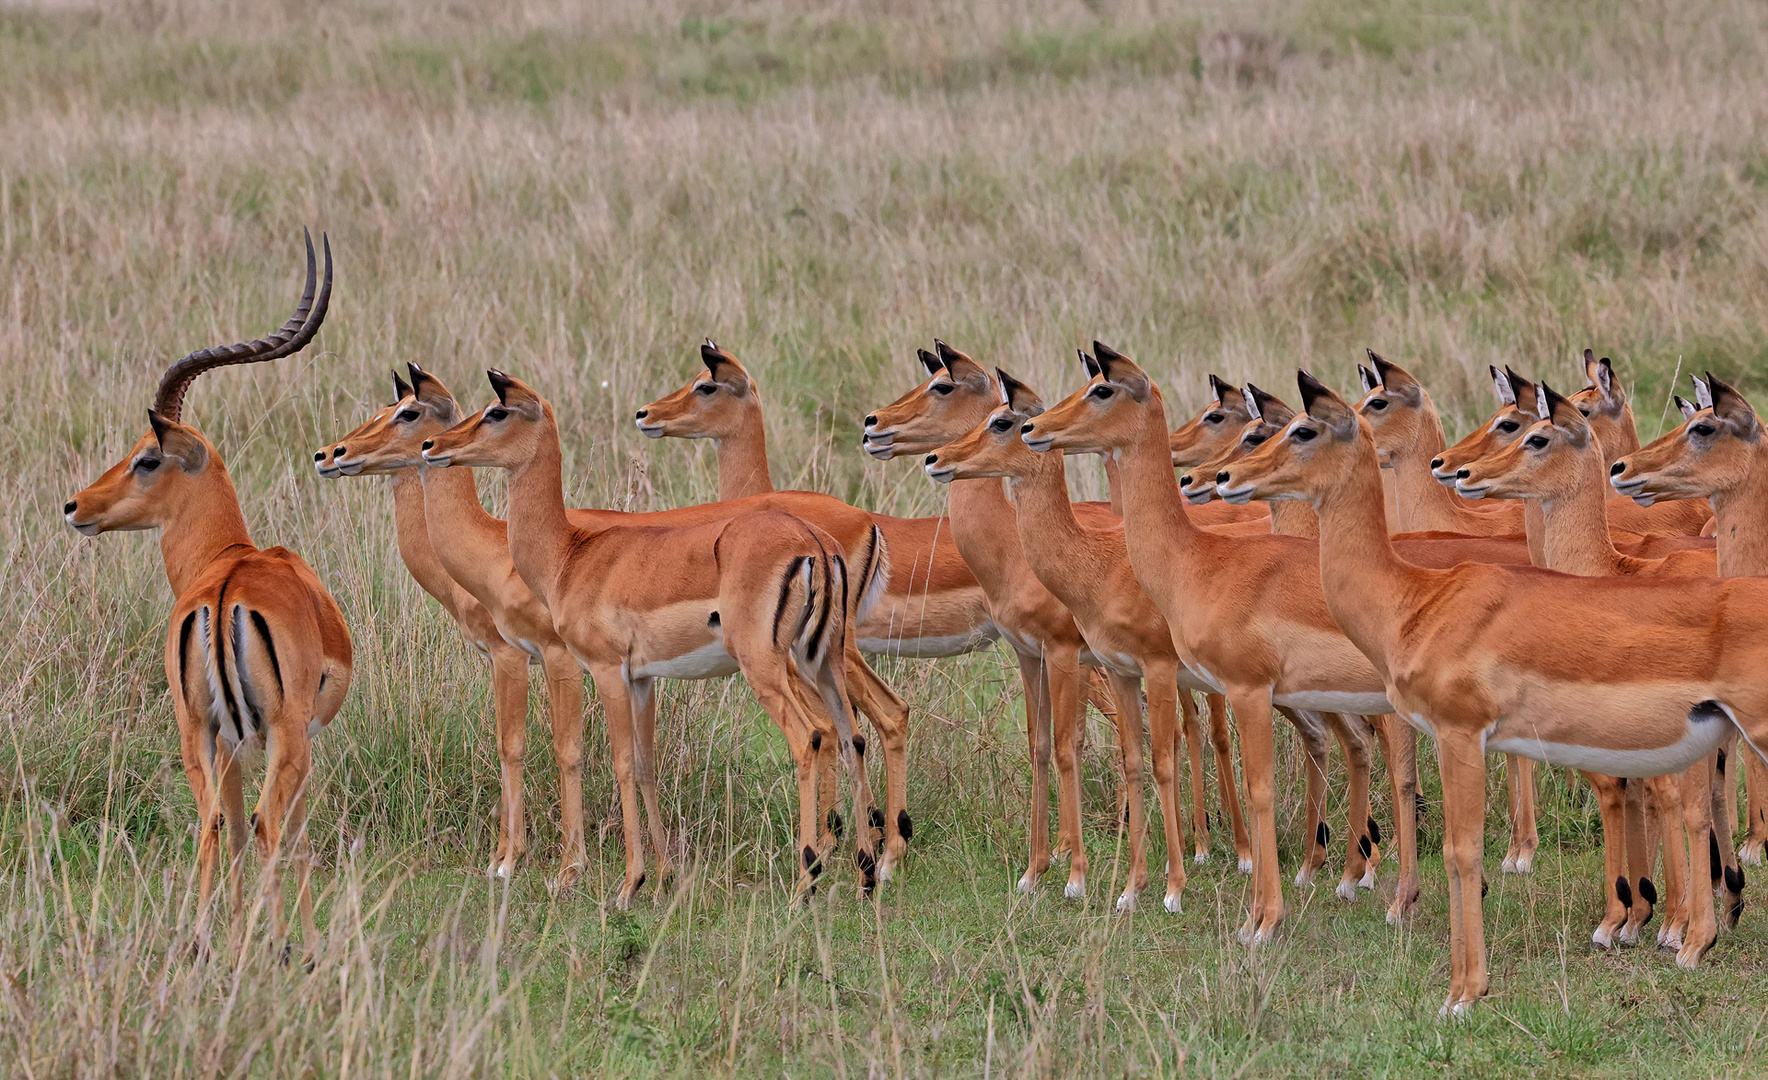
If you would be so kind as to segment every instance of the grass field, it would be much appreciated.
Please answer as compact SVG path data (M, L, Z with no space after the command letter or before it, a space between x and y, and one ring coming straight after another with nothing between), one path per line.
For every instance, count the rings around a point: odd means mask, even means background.
M1768 389L1768 12L1754 3L1443 0L939 4L473 3L0 0L0 558L9 584L0 601L0 1068L10 1075L1400 1075L1759 1075L1768 1069L1768 964L1759 909L1692 974L1650 949L1597 955L1586 944L1598 910L1595 804L1552 769L1542 780L1543 853L1530 879L1489 873L1494 997L1465 1024L1437 1023L1448 967L1434 762L1426 758L1425 898L1405 931L1382 922L1391 862L1374 899L1292 890L1288 935L1257 956L1232 942L1246 882L1221 855L1193 876L1184 914L1110 915L1114 804L1108 736L1087 744L1092 901L1015 895L1028 769L1012 667L1002 653L882 666L915 710L910 797L917 830L903 879L862 903L847 868L806 911L788 909L793 798L784 745L738 683L672 685L662 701L662 784L691 862L678 890L621 914L602 904L619 872L618 817L598 710L589 717L590 874L575 892L547 895L558 825L540 709L530 739L534 850L509 889L485 881L498 804L486 670L397 562L388 497L377 481L319 481L309 454L387 398L387 367L415 359L478 403L487 365L532 381L559 406L573 502L643 510L712 495L710 448L642 440L630 411L686 378L706 334L742 356L768 392L776 478L876 508L928 514L944 499L914 468L872 464L857 449L860 416L911 385L913 348L936 335L1055 394L1077 384L1071 349L1097 336L1146 362L1178 409L1200 405L1207 371L1288 391L1298 364L1345 386L1365 344L1410 366L1462 431L1486 405L1488 362L1576 386L1575 349L1612 354L1654 436L1675 371L1711 369L1753 392ZM337 594L355 633L358 678L343 714L318 744L314 825L327 945L313 972L275 965L261 948L199 964L190 958L194 824L159 657L170 596L149 538L79 539L58 508L138 437L156 378L172 357L277 325L294 299L300 225L328 229L340 264L332 314L315 347L290 362L206 376L185 411L225 452L257 539L299 549ZM1282 831L1289 878L1300 816L1293 749L1285 744Z

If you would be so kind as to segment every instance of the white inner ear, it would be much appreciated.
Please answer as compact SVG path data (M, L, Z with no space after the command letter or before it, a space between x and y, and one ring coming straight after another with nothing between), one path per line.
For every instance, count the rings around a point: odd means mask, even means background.
M1684 416L1685 420L1691 418L1698 410L1696 406L1677 395L1675 400L1680 412Z
M1504 373L1499 371L1493 367L1492 371L1496 393L1500 404L1504 406L1512 406L1516 405L1516 399L1508 378Z
M1691 376L1696 391L1696 404L1699 409L1709 409L1713 407L1713 400L1709 384L1700 379Z
M1374 374L1366 367L1359 365L1359 377L1365 393L1373 391L1380 385L1379 381Z
M1243 393L1247 409L1251 419L1258 420L1263 419L1256 396L1248 387Z
M1551 420L1551 409L1546 393L1537 393L1536 400L1536 411L1539 418L1543 420Z
M1009 390L1005 382L997 382L1001 404L1010 408L1012 404Z

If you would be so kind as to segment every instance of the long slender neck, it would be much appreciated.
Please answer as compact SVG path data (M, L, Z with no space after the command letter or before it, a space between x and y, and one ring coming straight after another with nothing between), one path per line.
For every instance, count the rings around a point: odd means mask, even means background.
M1172 465L1161 400L1156 395L1147 407L1141 430L1128 444L1113 448L1105 456L1116 466L1122 490L1127 551L1144 582L1146 570L1169 564L1175 556L1189 550L1199 531L1187 515Z
M418 468L423 493L422 508L428 542L448 575L464 585L493 582L508 572L499 568L508 543L503 522L485 510L478 498L474 469L461 466L438 468L425 465ZM497 557L486 558L488 551Z
M1108 497L1112 514L1120 517L1124 514L1122 491L1122 483L1116 462L1107 456L1104 460L1104 466L1108 487Z
M1283 535L1317 539L1319 534L1319 521L1316 513L1310 505L1296 500L1277 500L1269 504L1271 516L1271 530L1274 535Z
M1609 462L1637 451L1641 445L1637 430L1636 420L1630 404L1625 404L1617 418L1600 417L1599 422L1594 419L1592 425L1602 446L1604 455Z
M567 518L562 485L562 456L556 424L548 408L538 431L533 458L511 470L509 483L508 536L509 552L517 571L542 600L551 606L551 592L565 558L565 548L572 530Z
M1768 576L1768 459L1768 454L1755 456L1743 482L1737 488L1713 495L1710 500L1715 516L1718 571L1721 576Z
M776 491L769 471L764 417L758 400L753 400L743 411L742 420L734 434L714 439L719 475L719 497L722 502Z
M973 569L1021 564L1023 560L1015 529L1017 510L1005 494L1002 481L997 478L955 479L950 485L948 512L954 541L960 554Z
M1038 460L1029 473L1007 480L1007 486L1017 507L1020 542L1033 566L1054 567L1074 558L1083 533L1068 492L1064 459L1060 453L1038 454Z
M253 546L234 486L218 454L211 450L209 464L162 527L160 540L165 571L174 595L181 596L200 573L226 549L240 545Z
M426 466L398 470L388 475L388 484L394 500L394 517L397 545L402 561L422 589L451 609L455 585L432 544L426 516L425 484L419 473Z
M1353 449L1353 465L1336 489L1315 504L1319 525L1319 554L1322 587L1329 610L1342 629L1381 669L1386 667L1384 659L1397 644L1405 626L1401 600L1416 577L1430 572L1404 563L1395 552L1386 526L1380 476L1373 442L1361 436Z
M1411 445L1395 452L1391 462L1398 519L1396 531L1442 530L1455 531L1471 511L1459 502L1459 497L1437 482L1430 474L1430 462L1446 449L1446 441L1439 416L1427 395L1422 404L1417 436Z
M1557 571L1588 576L1608 576L1616 573L1622 560L1610 536L1601 464L1603 456L1594 446L1579 456L1577 479L1570 491L1560 497L1541 500L1543 560L1538 564Z

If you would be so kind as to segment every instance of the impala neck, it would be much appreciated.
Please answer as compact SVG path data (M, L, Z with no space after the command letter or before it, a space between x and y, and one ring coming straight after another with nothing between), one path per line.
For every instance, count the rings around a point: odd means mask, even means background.
M1386 526L1380 476L1373 442L1359 437L1353 466L1336 489L1315 505L1319 526L1319 556L1323 591L1330 612L1341 628L1379 667L1404 630L1401 601L1415 577L1430 573L1403 562L1394 551Z
M1623 407L1619 416L1614 418L1603 416L1599 412L1591 418L1591 425L1603 449L1604 457L1610 462L1639 450L1641 445L1633 412L1629 403Z
M1446 440L1439 416L1427 394L1423 401L1417 437L1411 445L1394 453L1391 464L1397 513L1396 531L1446 530L1457 531L1470 511L1460 502L1461 498L1432 478L1429 463L1446 449Z
M716 452L719 477L719 500L724 501L775 492L768 463L764 417L757 401L743 411L743 420L734 434L713 440Z
M1016 532L1017 510L1006 496L1000 478L956 479L950 483L948 514L952 530L952 539L964 561L976 572L994 577L989 571L1024 563Z
M252 547L252 542L234 487L219 454L211 451L209 463L162 527L160 540L165 571L175 596L182 596L199 574L224 551L235 546Z
M473 468L459 466L440 468L418 466L423 495L422 505L428 542L448 576L465 585L489 574L501 576L498 569L507 541L502 522L487 511L479 501ZM487 559L488 551L500 557Z
M1715 516L1718 573L1722 576L1768 576L1768 454L1755 456L1743 481L1738 487L1713 495L1710 500Z
M1117 465L1109 456L1104 459L1104 466L1108 487L1108 496L1111 514L1119 517L1123 516L1123 505L1121 481Z
M421 471L438 472L421 465L413 468L402 469L388 475L388 485L394 499L394 518L397 545L402 561L412 576L424 591L447 606L455 585L432 543L427 521L425 480L419 475Z
M1319 523L1317 514L1309 504L1293 500L1279 500L1268 503L1271 515L1271 530L1273 534L1317 539L1319 535Z
M1151 567L1169 564L1176 553L1187 548L1199 532L1186 513L1171 461L1162 405L1158 392L1153 392L1140 436L1128 445L1112 448L1105 457L1115 465L1121 484L1127 549L1133 565Z
M510 470L508 509L508 547L517 572L542 600L550 605L552 588L563 561L572 530L567 518L562 485L562 454L555 420L548 405L538 433L536 449L530 460Z
M1592 448L1580 456L1579 473L1572 491L1561 498L1537 500L1541 508L1543 558L1536 564L1558 571L1587 576L1609 576L1615 574L1621 560L1609 531L1602 463L1604 455Z
M1082 539L1082 529L1075 515L1067 487L1065 463L1060 452L1041 454L1033 472L1007 480L1007 487L1018 510L1019 540L1028 557L1043 566L1060 565L1076 556L1076 544Z

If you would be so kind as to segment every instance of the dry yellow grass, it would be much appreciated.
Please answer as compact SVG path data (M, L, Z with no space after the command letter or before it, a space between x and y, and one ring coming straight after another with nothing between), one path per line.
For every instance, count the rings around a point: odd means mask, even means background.
M778 477L887 510L930 512L942 498L915 470L872 465L856 452L859 417L910 383L912 348L937 335L1054 393L1076 383L1071 348L1096 336L1143 359L1189 408L1212 371L1284 391L1298 365L1345 384L1364 344L1411 365L1461 422L1485 406L1488 362L1571 383L1584 344L1616 357L1650 436L1678 364L1761 385L1768 368L1768 9L1749 2L1505 4L1475 0L1221 4L1020 2L460 4L169 1L0 5L0 501L0 558L11 586L0 600L0 714L10 748L0 819L0 1057L34 1074L195 1071L251 1068L439 1072L793 1070L1116 1072L1196 1066L1210 1072L1497 1070L1520 1057L1551 1073L1662 1065L1722 1073L1756 1050L1760 1025L1747 950L1720 948L1709 971L1677 977L1653 957L1573 958L1587 913L1589 808L1575 792L1549 799L1548 840L1567 844L1563 876L1495 888L1500 999L1472 1031L1431 1035L1441 911L1424 915L1417 941L1387 937L1375 909L1301 912L1289 965L1248 962L1221 939L1213 906L1240 903L1232 874L1203 883L1184 922L1115 924L1046 902L1001 921L1024 768L1000 659L890 668L920 714L912 802L937 811L879 925L849 901L795 921L766 888L787 805L778 758L737 688L687 688L669 698L664 774L704 869L679 913L612 918L597 885L555 907L522 882L513 924L458 869L482 864L495 800L482 671L398 567L384 493L368 482L321 483L307 468L311 449L386 398L386 367L416 359L476 401L492 364L543 387L561 409L574 500L641 509L707 497L715 489L706 449L640 439L630 410L688 375L702 335L735 350L767 387ZM359 685L319 752L334 944L325 981L248 962L239 975L188 966L178 948L190 806L176 767L158 653L168 599L154 546L141 537L82 541L60 523L59 505L136 438L159 370L188 349L263 332L287 313L302 223L329 231L340 264L333 312L315 350L283 365L206 377L187 411L227 454L257 536L303 552L337 593L357 634ZM608 821L612 784L591 758L592 826ZM384 920L352 914L407 872Z

